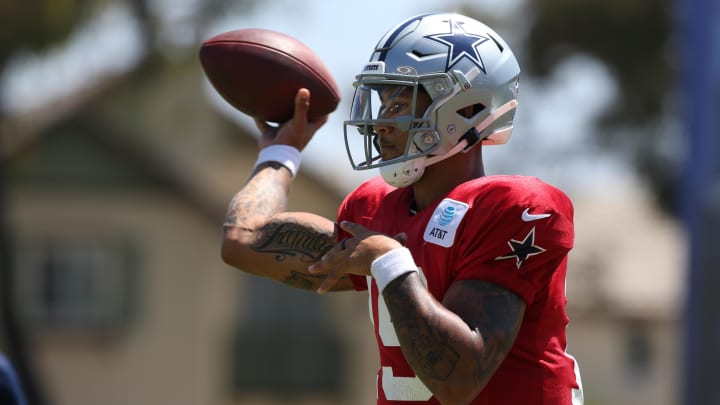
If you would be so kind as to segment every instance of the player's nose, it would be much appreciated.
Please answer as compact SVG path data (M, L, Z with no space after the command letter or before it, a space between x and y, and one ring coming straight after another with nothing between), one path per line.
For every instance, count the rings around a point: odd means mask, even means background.
M379 124L375 124L373 127L375 133L379 135L381 137L389 133L391 129L391 126L387 125Z

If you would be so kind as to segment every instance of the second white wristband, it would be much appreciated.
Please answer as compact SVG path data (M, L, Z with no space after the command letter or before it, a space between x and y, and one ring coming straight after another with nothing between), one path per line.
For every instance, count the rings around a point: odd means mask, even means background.
M407 248L403 247L389 251L376 259L371 264L371 273L377 284L379 292L382 293L385 288L391 281L404 274L411 272L417 272L418 270L410 252Z
M300 165L300 151L294 147L287 145L278 144L266 147L261 150L256 161L255 166L256 167L263 163L271 161L278 162L287 168L291 173L293 178L296 176Z

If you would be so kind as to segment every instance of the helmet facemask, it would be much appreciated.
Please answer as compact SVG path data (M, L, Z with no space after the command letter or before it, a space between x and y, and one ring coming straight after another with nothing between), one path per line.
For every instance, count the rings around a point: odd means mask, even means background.
M344 122L346 148L352 165L355 170L379 168L383 176L389 183L398 187L403 187L414 183L423 173L428 161L428 155L435 153L441 145L441 138L434 123L434 118L438 107L460 90L446 73L425 75L373 74L359 74L354 85L356 89L349 120ZM390 126L408 134L404 152L395 158L383 160L380 155L376 126ZM394 94L412 94L410 106L405 114L384 117L380 94L390 86L395 89ZM430 97L431 103L425 111L418 111L418 96L421 91ZM356 134L363 136L362 148L353 147L352 143L357 143ZM366 66L366 70L382 69L381 63ZM390 96L389 109L393 108L392 101L394 96Z

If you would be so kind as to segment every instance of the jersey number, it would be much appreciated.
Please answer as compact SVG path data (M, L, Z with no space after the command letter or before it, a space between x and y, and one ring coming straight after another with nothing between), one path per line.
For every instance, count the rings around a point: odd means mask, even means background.
M388 400L399 401L427 401L432 397L432 393L421 381L417 376L411 377L395 377L391 367L382 367L382 387L384 395ZM378 312L378 323L377 327L383 346L388 347L400 347L400 344L391 321L389 313L382 295L378 294L377 310ZM372 294L369 294L370 300L371 318L372 320ZM368 284L371 284L371 278L368 276Z

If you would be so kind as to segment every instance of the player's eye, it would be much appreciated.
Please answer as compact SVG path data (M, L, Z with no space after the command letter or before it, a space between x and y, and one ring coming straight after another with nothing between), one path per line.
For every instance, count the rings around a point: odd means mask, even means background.
M393 117L401 113L409 107L407 103L398 102L393 104L388 107L383 106L380 108L379 115L381 117Z

